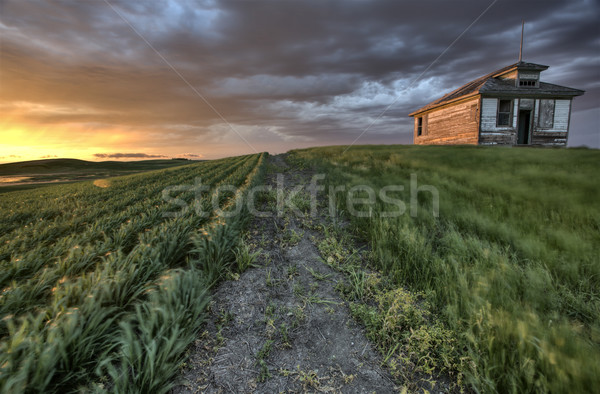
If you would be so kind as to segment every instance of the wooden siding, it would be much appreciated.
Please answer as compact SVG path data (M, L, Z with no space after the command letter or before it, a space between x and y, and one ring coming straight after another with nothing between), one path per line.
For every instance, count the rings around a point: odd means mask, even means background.
M567 132L551 132L533 131L531 139L531 144L536 145L564 146L566 145L567 141Z
M496 126L497 122L498 98L483 98L481 102L481 132L492 132L496 133L501 132L514 132L514 128L517 126L518 104L518 100L515 99L513 105L512 122L512 126Z
M518 70L513 70L513 71L499 76L500 79L511 79L516 80L518 76Z
M426 127L421 136L417 136L418 115L415 118L414 143L417 144L478 144L479 115L478 113L479 97L473 97L472 99L432 111L423 116L426 117L423 123Z
M555 100L554 109L553 127L546 129L540 128L539 121L539 114L540 102L539 98L536 102L534 114L534 127L531 139L531 143L535 145L562 146L566 146L567 140L570 112L571 110L571 100L559 99Z
M481 131L492 132L496 131L496 124L497 110L498 100L495 98L483 98L481 101Z
M516 132L512 130L504 130L506 131L494 132L481 132L479 138L479 145L514 145L516 138Z
M517 137L518 117L520 104L520 100L516 98L513 101L511 124L510 126L497 126L497 122L498 98L482 98L481 128L479 135L479 144L484 145L515 145Z
M545 129L540 128L539 121L539 101L541 100L536 100L536 104L535 119L536 130L537 130L549 133L556 132L560 133L568 131L569 117L570 112L571 108L571 100L560 100L556 99L554 107L554 114L553 127Z

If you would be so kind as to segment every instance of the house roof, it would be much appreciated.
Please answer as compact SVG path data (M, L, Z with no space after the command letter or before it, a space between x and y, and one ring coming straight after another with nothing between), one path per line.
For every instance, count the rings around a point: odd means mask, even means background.
M539 71L547 70L548 66L524 62L519 62L502 68L472 81L447 94L442 97L411 113L409 117L464 98L481 94L490 94L498 95L509 94L512 96L575 96L582 95L584 91L543 82L540 82L538 88L527 88L515 86L514 79L502 79L501 76L508 74L516 70Z

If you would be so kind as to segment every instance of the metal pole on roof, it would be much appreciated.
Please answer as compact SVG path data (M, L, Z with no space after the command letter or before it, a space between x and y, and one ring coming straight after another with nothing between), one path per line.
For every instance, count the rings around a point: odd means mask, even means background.
M523 45L524 27L524 20L522 20L522 28L520 44L519 57L519 64L522 60L522 53Z

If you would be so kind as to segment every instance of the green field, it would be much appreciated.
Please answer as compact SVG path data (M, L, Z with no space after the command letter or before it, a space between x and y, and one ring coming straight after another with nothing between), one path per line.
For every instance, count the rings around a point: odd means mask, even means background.
M182 352L195 338L208 297L207 290L218 281L224 267L232 261L232 245L237 242L242 222L248 217L244 210L230 217L218 212L234 204L259 177L265 155L252 155L205 162L139 174L7 193L0 196L0 290L0 392L64 392L107 388L121 392L161 392L168 388L181 360ZM235 185L238 193L212 195L220 184ZM193 186L200 180L211 188L199 196ZM168 199L164 198L165 187L182 185L169 191ZM209 215L198 215L197 208L202 208ZM211 200L218 204L214 211Z
M600 180L600 152L596 150L477 147L360 146L315 148L292 151L286 156L291 172L324 173L325 188L318 205L334 216L312 225L322 236L313 239L323 261L347 275L348 283L336 283L355 319L359 320L399 385L408 389L448 387L453 391L498 392L593 392L600 384ZM278 170L265 153L203 162L130 175L2 193L0 203L0 392L167 392L172 385L187 346L196 339L211 291L228 270L241 271L251 263L234 265L236 248L250 213L246 208L234 215L224 215L246 199L252 186L261 184L265 172ZM256 197L278 206L280 191L262 189ZM216 193L221 185L234 185L236 193ZM199 193L199 181L209 189Z
M377 342L389 365L394 369L401 362L415 362L425 373L428 367L459 376L465 386L483 392L594 392L600 385L600 205L597 200L600 195L600 151L579 149L532 149L465 147L357 146L344 153L345 146L291 151L296 165L315 166L326 174L330 186L348 190L351 186L365 185L378 192L385 186L402 185L404 190L387 193L404 204L377 199L352 207L364 213L363 217L351 216L345 193L336 193L335 203L338 214L350 221L353 233L369 244L371 265L394 284L381 290L364 274L359 278L361 294L371 292L371 301L353 306L354 315L364 322L371 338ZM418 203L411 214L411 173L420 186L433 185L439 196L439 217L433 214L435 199L431 189L422 189L416 195ZM401 356L397 350L400 344L421 357ZM395 211L404 213L395 217L383 217L382 213ZM399 299L414 304L409 308L397 304ZM356 196L367 199L365 192Z
M93 162L74 159L46 159L39 160L0 164L0 193L21 190L26 190L59 183L68 183L105 178L167 168L194 163L193 161L183 160L143 160L127 162L111 161Z

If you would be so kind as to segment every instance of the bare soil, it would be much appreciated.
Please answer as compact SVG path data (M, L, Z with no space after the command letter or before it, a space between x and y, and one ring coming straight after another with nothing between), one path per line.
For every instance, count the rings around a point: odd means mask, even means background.
M261 252L256 262L257 266L249 269L236 278L223 282L215 291L203 333L189 350L189 358L183 368L179 383L172 393L225 392L334 392L353 393L398 391L391 376L381 365L381 357L366 337L360 325L351 317L347 304L334 289L337 283L345 280L343 276L323 263L315 243L321 234L313 228L315 223L330 223L324 207L316 217L302 216L290 212L278 217L255 217L250 227L247 243ZM266 184L275 187L278 173L283 174L287 191L298 185L307 185L314 173L310 171L291 168L281 155L270 157L270 169L265 178Z

